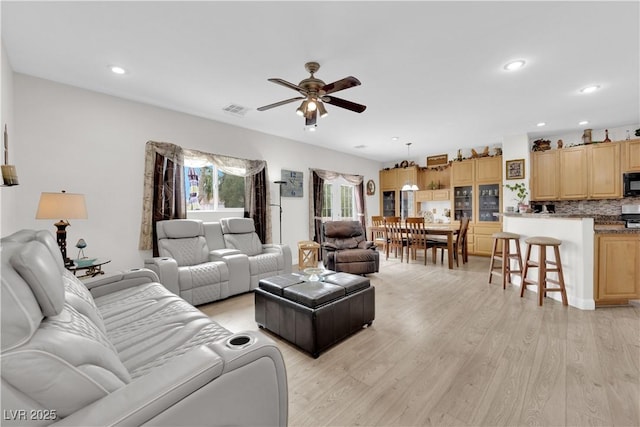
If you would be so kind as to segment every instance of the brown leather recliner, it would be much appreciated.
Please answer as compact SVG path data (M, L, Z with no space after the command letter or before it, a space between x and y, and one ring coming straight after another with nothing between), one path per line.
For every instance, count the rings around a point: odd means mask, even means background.
M374 243L366 240L365 232L360 222L356 221L330 221L323 224L323 231L322 254L325 268L338 272L345 272L355 274L361 274L374 273L379 271L379 253Z

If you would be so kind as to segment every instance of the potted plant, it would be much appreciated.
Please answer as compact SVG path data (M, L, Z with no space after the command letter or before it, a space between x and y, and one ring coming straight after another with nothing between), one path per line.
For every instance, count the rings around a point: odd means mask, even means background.
M524 183L517 183L512 185L506 184L503 186L515 193L515 198L518 202L518 208L519 212L523 213L527 211L528 207L524 202L528 194L528 191Z

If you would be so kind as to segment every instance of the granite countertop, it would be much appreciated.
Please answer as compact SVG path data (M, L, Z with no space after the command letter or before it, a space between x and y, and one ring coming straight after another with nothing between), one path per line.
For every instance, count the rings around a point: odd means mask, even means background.
M640 234L640 228L625 228L625 221L621 220L620 216L610 215L581 214L535 213L516 213L507 212L502 214L503 216L510 217L530 218L541 219L575 219L594 218L594 232L597 234L605 233L612 234Z

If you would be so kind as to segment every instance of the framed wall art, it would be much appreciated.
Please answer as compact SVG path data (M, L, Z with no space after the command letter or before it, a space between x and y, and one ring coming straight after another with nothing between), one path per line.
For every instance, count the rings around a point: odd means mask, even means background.
M525 179L525 166L524 159L518 159L514 160L506 160L506 180L519 179Z
M366 194L370 196L373 195L375 195L375 182L371 179L367 181L366 186Z

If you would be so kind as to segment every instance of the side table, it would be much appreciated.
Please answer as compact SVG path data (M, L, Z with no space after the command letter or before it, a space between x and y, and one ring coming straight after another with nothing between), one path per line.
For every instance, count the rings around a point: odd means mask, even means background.
M314 241L299 241L298 244L299 254L298 265L298 269L302 271L306 268L313 268L317 267L318 263L320 244Z
M110 259L97 258L93 259L78 259L72 260L73 264L65 267L70 271L76 276L80 278L90 277L94 277L98 275L105 274L101 267L106 264L112 261ZM78 272L83 272L83 274L78 275Z

